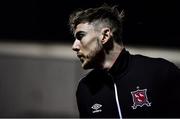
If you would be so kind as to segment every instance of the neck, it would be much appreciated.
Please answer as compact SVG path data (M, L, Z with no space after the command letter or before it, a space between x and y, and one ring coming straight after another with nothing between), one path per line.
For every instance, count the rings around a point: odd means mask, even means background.
M105 59L102 65L103 65L103 69L109 70L113 65L118 57L119 55L122 51L124 47L124 46L118 44L114 42L113 45L112 51L111 49L108 53L105 53Z

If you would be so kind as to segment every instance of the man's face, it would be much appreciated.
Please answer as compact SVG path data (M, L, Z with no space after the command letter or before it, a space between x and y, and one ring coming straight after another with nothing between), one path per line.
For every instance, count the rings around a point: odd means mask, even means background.
M94 29L94 26L91 24L85 23L81 23L79 24L78 24L74 32L75 41L74 42L72 48L77 54L77 55L81 62L84 69L88 69L96 67L98 64L99 55L102 50L102 45L100 40L101 36L101 33Z

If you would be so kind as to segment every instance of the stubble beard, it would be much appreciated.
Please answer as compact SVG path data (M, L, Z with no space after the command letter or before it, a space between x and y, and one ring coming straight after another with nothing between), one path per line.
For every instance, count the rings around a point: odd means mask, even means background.
M100 68L101 66L101 64L104 58L104 54L103 47L99 40L97 38L96 40L97 44L95 48L90 51L88 55L87 55L85 59L87 59L83 61L82 64L83 69L89 69Z

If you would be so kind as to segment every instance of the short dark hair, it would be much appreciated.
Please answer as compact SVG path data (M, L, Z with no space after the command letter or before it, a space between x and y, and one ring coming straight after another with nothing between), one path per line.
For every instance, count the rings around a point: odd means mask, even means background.
M124 11L122 10L120 14L116 6L112 6L112 7L106 4L103 4L102 6L95 8L91 8L83 10L81 9L72 13L69 18L70 31L71 29L72 33L76 28L78 24L83 23L87 23L85 22L91 23L97 21L103 21L112 29L113 33L113 38L114 38L116 42L120 43L121 42L122 32L122 23L124 15Z

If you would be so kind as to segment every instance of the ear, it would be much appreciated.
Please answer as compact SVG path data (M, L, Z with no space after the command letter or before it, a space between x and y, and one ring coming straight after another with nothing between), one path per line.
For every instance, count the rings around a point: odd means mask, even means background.
M106 27L107 28L102 28L101 32L103 37L102 37L101 41L103 45L104 44L111 38L112 34L111 29Z

